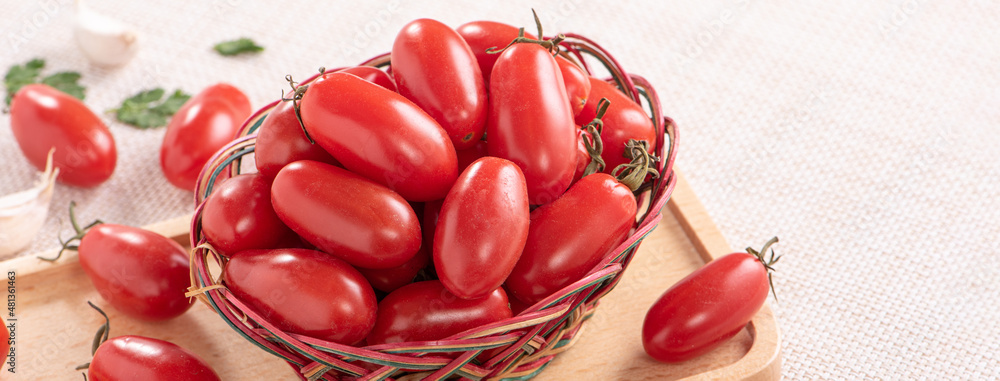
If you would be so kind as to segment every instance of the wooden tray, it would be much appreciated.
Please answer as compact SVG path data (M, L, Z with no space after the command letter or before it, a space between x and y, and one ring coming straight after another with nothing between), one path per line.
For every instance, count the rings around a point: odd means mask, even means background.
M705 356L681 364L661 364L648 357L642 349L640 333L646 310L664 290L712 258L729 253L730 248L686 182L681 178L660 224L644 241L617 288L603 299L593 318L586 323L573 348L561 354L535 380L591 379L668 380L728 379L775 380L780 379L780 339L776 321L769 306L765 306L739 335ZM9 373L5 364L0 379L80 379L76 366L91 361L90 348L93 335L103 319L85 304L89 300L105 308L111 320L111 336L138 334L170 341L193 351L209 362L224 380L298 380L291 368L279 359L264 352L234 332L207 306L197 302L186 314L167 322L153 323L137 321L118 313L101 300L80 267L75 252L66 252L58 263L42 262L34 256L17 258L0 263L0 272L16 272L16 359L15 374ZM182 217L145 227L187 244L189 217Z

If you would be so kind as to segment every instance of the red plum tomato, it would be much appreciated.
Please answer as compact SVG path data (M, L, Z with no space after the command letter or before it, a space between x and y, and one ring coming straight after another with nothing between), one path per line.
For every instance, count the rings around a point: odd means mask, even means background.
M479 141L485 129L487 106L487 96L480 68L475 56L461 36L447 25L431 19L419 19L410 22L401 29L394 42L391 53L393 74L399 93L420 107L436 120L447 133L455 148L459 150L469 148Z
M573 178L576 166L576 130L568 98L559 68L549 51L537 44L527 43L518 43L509 47L502 53L493 69L490 90L490 106L487 130L489 155L510 160L520 167L526 180L530 204L543 205L559 197L569 186Z
M367 339L369 345L401 342L430 341L444 339L467 330L506 319L512 316L507 297L502 288L498 288L485 297L474 299L462 299L452 294L437 280L413 283L402 287L391 293L378 304L378 315L375 325Z
M270 193L271 183L264 175L257 173L239 175L226 180L206 199L201 218L202 231L210 244L223 254L229 255L245 250L285 247L298 243L298 237L277 216L272 206Z
M277 215L285 224L307 241L322 250L359 267L374 269L383 269L399 266L411 259L416 253L421 243L420 222L410 206L400 195L385 187L344 169L327 164L311 161L297 161L283 168L274 179L271 190L271 201Z
M117 154L115 141L105 123L79 100L50 86L39 84L32 84L22 87L12 98L10 110L12 132L22 152L31 164L41 171L45 168L49 151L54 148L53 165L59 169L58 181L68 184L83 187L94 187L108 180L116 168Z
M455 150L448 136L438 123L415 104L398 94L349 74L331 73L310 84L301 101L300 112L307 130L313 139L350 171L390 188L408 200L418 202L442 199L457 177L457 162Z
M169 121L160 151L160 162L161 168L167 179L176 187L186 190L193 190L198 177L202 169L215 152L234 139L241 125L251 113L251 106L248 98L238 89L223 82L208 87L189 99L173 116Z
M253 250L240 253L227 262L223 270L223 283L242 301L246 303L265 319L282 330L347 345L358 343L368 335L375 321L377 301L373 290L361 273L347 263L326 253L305 249L274 249L270 250Z
M460 298L472 299L486 296L502 285L516 263L524 247L529 225L529 206L524 176L515 164L504 159L492 157L484 157L471 164L460 176L443 202L433 242L433 260L438 277L447 289Z
M219 376L206 362L194 353L177 345L163 340L140 336L127 335L115 337L101 344L97 349L87 371L87 380L96 381L142 380L156 381L220 381Z
M609 253L626 239L635 221L637 204L631 190L609 175L600 172L582 178L557 200L532 211L527 239L524 250L517 264L506 281L506 288L513 296L525 303L533 304L572 283L581 279Z
M189 258L187 251L178 243L155 232L129 226L113 224L98 224L85 233L78 246L79 262L102 298L119 311L134 318L149 321L162 321L181 315L190 308L191 304L185 293L190 285Z

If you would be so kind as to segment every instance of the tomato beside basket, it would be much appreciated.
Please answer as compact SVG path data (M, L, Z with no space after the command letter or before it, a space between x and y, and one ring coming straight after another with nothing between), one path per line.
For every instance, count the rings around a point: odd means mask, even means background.
M584 277L510 318L463 332L443 340L428 342L409 342L356 347L285 332L254 311L221 284L209 267L212 262L221 265L227 260L206 246L200 223L204 199L218 186L214 180L224 174L235 175L240 173L241 161L255 150L256 131L268 113L282 101L276 101L253 114L245 123L238 138L216 153L202 172L195 187L196 210L192 221L191 242L194 249L191 266L193 295L213 309L236 331L259 347L291 364L303 379L335 379L339 376L360 377L364 379L443 379L456 376L478 379L483 377L512 378L530 377L539 372L560 352L567 348L585 320L592 316L600 299L614 288L643 238L654 229L676 182L673 170L677 141L676 127L671 119L663 115L656 92L643 77L629 74L600 46L587 38L572 33L560 44L565 53L583 64L588 74L594 71L585 64L599 62L611 75L610 79L632 99L646 107L655 125L659 177L649 180L636 195L640 210L629 237L620 245L612 250ZM383 67L389 64L389 53L364 61L361 66ZM318 74L302 82L307 84L318 78Z

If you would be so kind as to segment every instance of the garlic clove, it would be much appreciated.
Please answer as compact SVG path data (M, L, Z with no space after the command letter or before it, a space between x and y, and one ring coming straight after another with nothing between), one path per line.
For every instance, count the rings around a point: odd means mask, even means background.
M4 258L20 251L29 245L43 225L47 216L50 202L54 192L54 184L59 172L59 168L54 168L52 160L54 149L49 151L45 170L41 175L38 183L30 189L0 197L0 258Z
M134 28L120 21L96 12L86 7L83 1L77 1L77 11L74 32L77 43L84 54L94 65L109 67L121 66L126 63L136 55L138 48L138 36Z

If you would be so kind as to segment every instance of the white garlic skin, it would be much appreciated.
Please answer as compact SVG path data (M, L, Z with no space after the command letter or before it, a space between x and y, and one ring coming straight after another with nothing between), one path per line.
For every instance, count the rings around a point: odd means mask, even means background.
M4 258L22 250L32 242L44 223L48 214L49 207L54 191L56 178L59 172L59 168L53 168L52 161L53 149L49 154L45 172L41 174L40 179L36 186L30 189L0 197L0 258Z
M115 67L123 65L133 58L138 50L138 34L133 28L122 22L91 10L84 5L82 1L78 1L74 33L78 46L91 63L104 67Z

